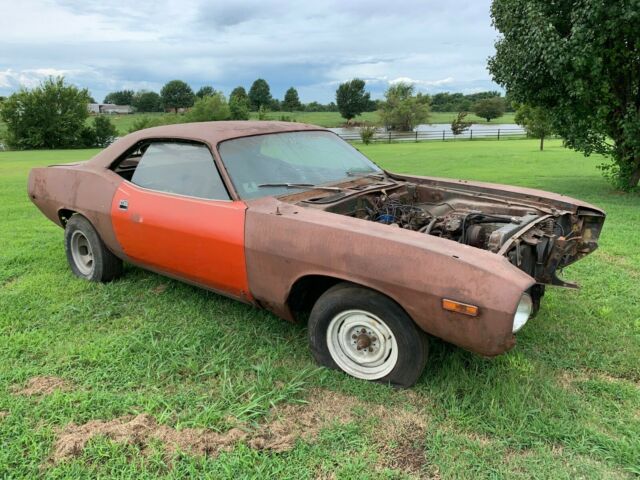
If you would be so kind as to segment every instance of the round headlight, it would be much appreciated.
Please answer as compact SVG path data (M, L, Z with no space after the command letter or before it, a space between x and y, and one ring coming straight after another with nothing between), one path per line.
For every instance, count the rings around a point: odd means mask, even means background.
M519 331L527 322L532 312L533 308L533 304L530 294L524 293L521 298L516 311L513 322L513 327L512 332L515 333Z

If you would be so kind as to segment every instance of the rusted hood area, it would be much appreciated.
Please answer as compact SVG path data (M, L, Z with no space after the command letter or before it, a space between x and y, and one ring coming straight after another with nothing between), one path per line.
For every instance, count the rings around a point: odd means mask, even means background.
M486 198L494 198L502 200L510 200L515 203L532 206L553 208L569 212L575 213L580 209L592 210L592 214L606 215L604 211L598 207L578 199L555 193L531 188L475 181L425 176L413 176L387 172L389 176L395 179L426 185L438 188L445 188L453 191L462 190L466 193L473 192Z

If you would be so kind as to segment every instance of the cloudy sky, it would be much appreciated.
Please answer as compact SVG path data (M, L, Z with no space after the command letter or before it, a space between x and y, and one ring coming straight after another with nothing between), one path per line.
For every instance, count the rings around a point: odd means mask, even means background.
M259 76L269 81L273 95L281 99L288 86L296 86L303 102L333 100L337 84L354 77L364 78L374 98L379 98L389 83L402 80L412 82L424 92L453 91L471 92L496 88L486 69L486 58L491 55L497 34L491 26L489 11L490 0L405 0L325 0L306 1L254 0L217 1L195 0L27 0L13 1L3 0L0 4L0 95L6 95L23 85L30 88L49 75L63 75L72 83L88 88L99 102L107 92L124 88L159 90L169 79L184 79L195 89L203 85L211 85L227 94L237 85L248 87Z

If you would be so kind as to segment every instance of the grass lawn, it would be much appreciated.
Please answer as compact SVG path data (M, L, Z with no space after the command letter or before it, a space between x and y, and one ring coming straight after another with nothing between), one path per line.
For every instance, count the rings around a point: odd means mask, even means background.
M132 478L182 477L241 478L350 478L634 478L640 470L640 196L613 192L595 169L601 158L585 158L550 140L541 153L535 140L440 142L360 146L364 152L388 170L493 181L538 187L582 198L604 208L608 214L598 251L565 271L563 275L584 285L580 291L549 289L540 314L519 333L517 347L511 352L489 361L434 339L429 365L416 387L407 392L351 379L340 373L316 368L307 349L306 330L239 303L129 266L123 278L105 286L75 279L66 265L61 230L43 217L25 196L26 178L30 167L89 158L95 150L0 152L0 477L90 478L112 476ZM163 439L179 444L179 452L165 451Z

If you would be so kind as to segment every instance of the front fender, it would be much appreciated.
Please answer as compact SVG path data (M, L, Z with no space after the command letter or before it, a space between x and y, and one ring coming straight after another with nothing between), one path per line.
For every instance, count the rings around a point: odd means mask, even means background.
M515 342L512 333L513 317L522 293L535 283L532 278L511 264L502 256L439 238L328 212L285 204L271 197L248 202L245 235L247 270L251 294L266 308L285 318L291 317L287 302L290 286L301 276L316 274L342 279L379 291L397 302L425 332L480 354L497 355L511 348ZM479 306L479 316L472 317L442 309L443 297Z

